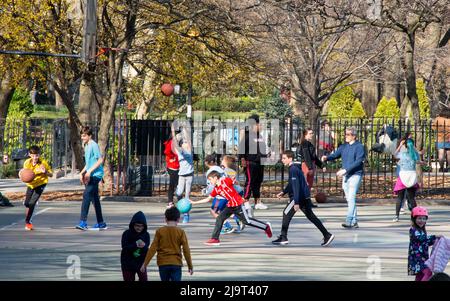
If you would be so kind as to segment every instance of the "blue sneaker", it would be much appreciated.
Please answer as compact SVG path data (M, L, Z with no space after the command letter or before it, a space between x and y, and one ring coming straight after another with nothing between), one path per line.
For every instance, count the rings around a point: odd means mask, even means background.
M229 228L227 228L223 227L220 233L221 233L221 235L233 233L235 230L235 229L231 227Z
M190 219L188 214L185 214L183 217L182 223L189 223Z
M103 223L98 223L94 225L91 229L92 230L106 230L108 228L105 222L101 222Z
M87 223L86 221L80 221L80 222L76 227L76 229L83 230L88 230Z

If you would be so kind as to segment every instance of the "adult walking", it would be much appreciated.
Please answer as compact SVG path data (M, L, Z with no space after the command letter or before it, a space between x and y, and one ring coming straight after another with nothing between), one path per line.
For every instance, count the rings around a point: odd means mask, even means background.
M252 194L255 202L255 209L267 209L269 208L260 201L261 193L261 185L263 181L264 173L264 167L261 163L261 159L269 157L267 146L262 135L258 115L254 114L249 117L248 121L252 123L248 130L245 131L239 145L239 159L241 160L241 164L244 168L245 177L244 198L247 205ZM246 206L247 210L248 206Z
M348 205L348 209L347 213L346 222L342 224L343 227L348 229L353 228L358 228L356 197L364 171L363 168L366 154L364 146L357 140L357 133L355 127L348 127L345 131L345 139L346 143L340 146L336 151L329 155L321 158L323 162L332 161L342 157L342 168L337 173L337 177L343 177L342 185Z
M420 157L414 146L414 141L410 138L410 134L407 133L400 143L395 152L395 156L398 160L399 173L394 188L394 192L397 196L396 213L393 219L394 222L398 222L400 212L405 196L408 202L408 206L410 210L417 206L415 199L416 193L419 187L418 180L418 176L416 170L416 164L420 161Z

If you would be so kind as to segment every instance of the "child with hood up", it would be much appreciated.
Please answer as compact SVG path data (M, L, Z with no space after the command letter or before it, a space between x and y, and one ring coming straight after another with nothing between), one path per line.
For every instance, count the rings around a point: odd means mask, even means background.
M128 230L124 231L121 242L122 247L121 258L121 267L124 281L135 281L135 276L137 272L139 281L148 281L146 269L144 272L140 271L142 265L146 256L150 243L150 236L147 230L147 225L146 218L143 212L140 211L135 213L130 222Z

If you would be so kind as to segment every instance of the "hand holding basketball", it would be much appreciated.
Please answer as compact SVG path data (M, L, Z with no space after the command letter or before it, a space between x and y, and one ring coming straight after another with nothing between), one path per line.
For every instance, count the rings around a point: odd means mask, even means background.
M35 177L33 170L24 168L19 171L19 178L25 183L29 183L33 181Z

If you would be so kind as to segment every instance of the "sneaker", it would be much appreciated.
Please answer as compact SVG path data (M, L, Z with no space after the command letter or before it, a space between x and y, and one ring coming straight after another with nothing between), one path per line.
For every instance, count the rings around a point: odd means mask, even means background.
M214 246L218 246L220 245L220 241L221 240L212 238L210 239L203 244Z
M14 207L14 205L10 202L5 200L0 202L0 206L5 207Z
M76 227L76 229L84 230L88 230L88 227L86 222L84 221L80 221L80 222Z
M243 231L246 225L245 224L245 223L238 219L236 219L237 227L237 231L235 232L239 233Z
M265 231L265 232L270 239L272 236L272 228L270 223L267 223L267 225Z
M333 235L335 234L331 234L329 235L325 237L324 236L324 240L322 244L320 245L324 247L325 247L329 245L333 240L335 236Z
M405 209L402 207L400 210L400 214L404 215L405 213Z
M258 210L265 210L269 208L261 202L257 203L259 204L256 204L254 208Z
M394 216L393 220L391 221L395 222L398 222L399 220L399 216Z
M272 244L279 245L287 245L289 242L287 238L288 237L284 237L280 235L277 240L272 241Z
M234 232L235 230L235 229L231 227L229 228L223 228L220 233L223 235L224 234L229 234Z
M26 223L25 228L25 230L33 230L33 225L30 223Z
M358 223L356 223L352 225L345 223L344 224L343 222L342 227L349 229L354 228L359 228L359 227Z
M105 222L101 222L103 223L98 223L94 225L91 229L92 230L104 230L108 229L108 228Z
M189 215L184 215L183 218L182 223L189 223L190 220Z

